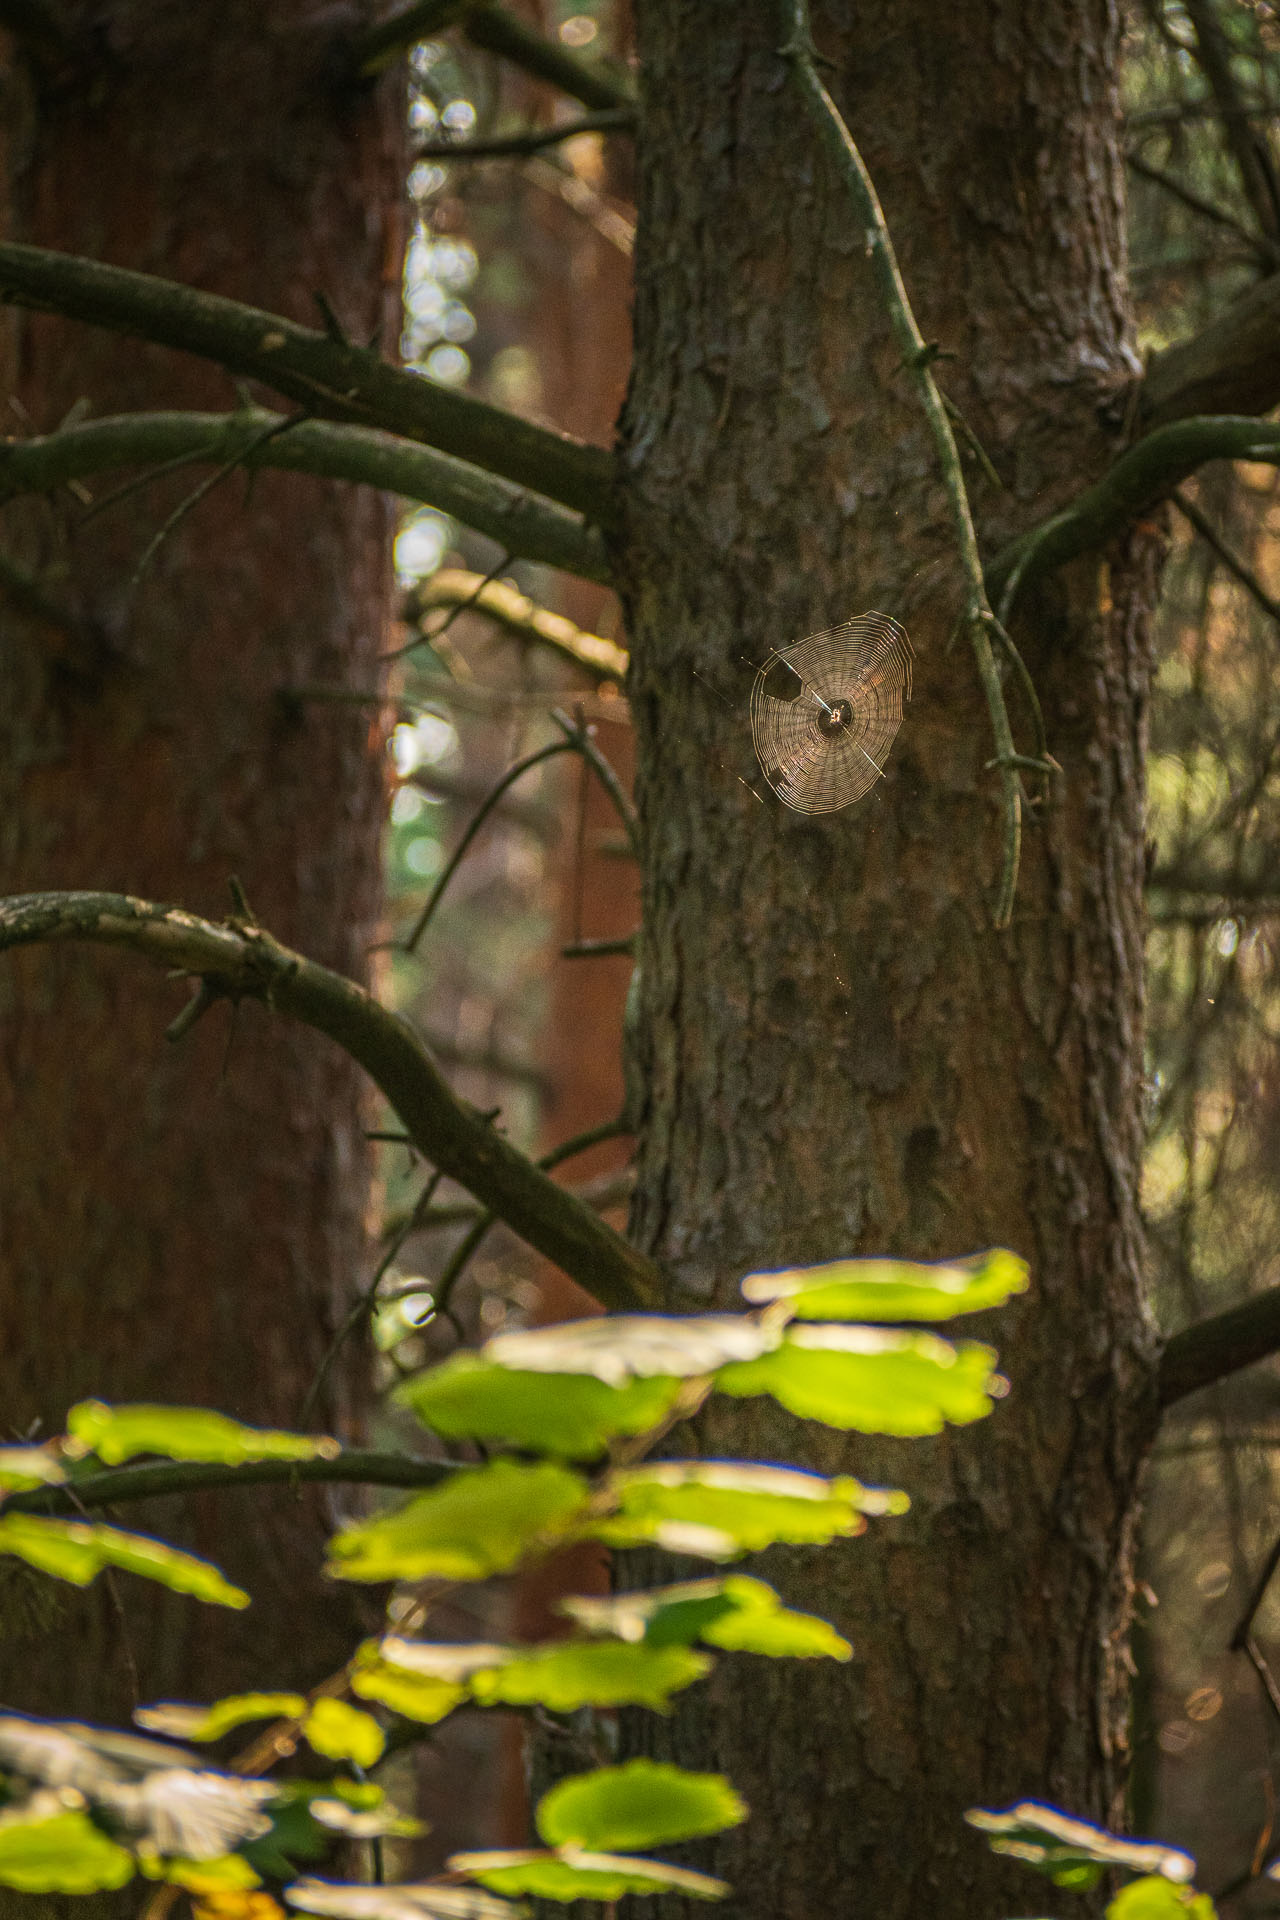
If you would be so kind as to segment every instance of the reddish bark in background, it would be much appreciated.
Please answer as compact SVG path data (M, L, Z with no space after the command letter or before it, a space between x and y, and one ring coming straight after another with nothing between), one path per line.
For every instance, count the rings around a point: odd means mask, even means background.
M264 925L308 954L360 978L378 925L383 742L367 707L299 702L291 687L372 684L388 602L390 516L384 499L293 476L227 477L171 531L141 581L131 577L154 532L203 475L193 468L144 487L90 519L80 497L7 509L2 542L69 612L65 630L0 609L0 892L79 886L125 890L222 915L235 873ZM364 1261L368 1172L361 1077L327 1042L254 1008L214 1010L180 1047L166 1046L163 1028L187 995L116 956L79 948L17 955L0 970L0 1396L7 1431L60 1430L68 1404L85 1395L212 1404L254 1423L292 1423ZM6 229L13 237L165 275L314 323L321 292L354 338L394 340L397 324L402 109L397 81L357 92L339 86L341 38L359 12L299 0L117 0L65 8L81 58L40 88L10 56ZM323 1499L253 1494L131 1510L129 1520L205 1551L255 1591L252 1611L228 1614L120 1581L121 1615L108 1591L55 1600L67 1616L55 1637L8 1627L0 1644L0 1696L13 1706L100 1718L128 1716L135 1692L205 1698L243 1685L314 1682L349 1652L353 1600L317 1577L327 1515ZM232 381L204 364L47 317L9 314L2 333L16 430L50 430L77 404L103 415L132 409L235 407ZM314 1419L345 1434L358 1430L367 1383L349 1361L344 1404L322 1403ZM21 1572L7 1580L37 1618L51 1601Z

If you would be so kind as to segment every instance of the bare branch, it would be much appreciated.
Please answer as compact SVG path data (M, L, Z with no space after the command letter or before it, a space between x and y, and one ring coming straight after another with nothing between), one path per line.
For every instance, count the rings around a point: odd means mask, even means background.
M1280 234L1280 195L1265 132L1255 133L1232 71L1230 47L1212 7L1204 0L1185 0L1195 37L1194 55L1208 83L1221 116L1226 144L1236 164L1244 192L1263 231L1273 238Z
M1141 513L1162 501L1197 468L1215 459L1242 459L1280 465L1280 427L1243 416L1213 416L1178 420L1153 431L1125 452L1099 481L1059 513L1006 546L986 567L987 587L994 599L1014 580L1020 586L1086 552L1101 549Z
M1280 262L1280 249L1275 242L1253 230L1229 211L1206 198L1165 170L1149 163L1138 153L1129 153L1126 163L1135 174L1167 192L1190 210L1236 234L1258 256L1261 263L1273 270Z
M786 40L781 53L791 63L805 107L854 204L902 359L912 376L929 425L949 505L969 597L964 617L991 722L1002 793L1005 829L1002 869L992 922L998 930L1009 925L1016 890L1021 840L1021 788L1012 733L991 637L998 624L989 601L963 471L948 411L931 372L933 353L916 322L876 190L854 140L818 74L807 0L783 0L781 12Z
M1280 401L1280 274L1263 280L1198 333L1167 348L1153 356L1139 390L1140 417L1144 428L1153 428L1181 418L1219 414L1264 414Z
M263 930L235 920L216 925L185 912L125 896L99 893L49 893L0 900L0 949L58 941L81 940L128 947L156 964L193 976L221 995L253 998L328 1035L365 1069L396 1112L413 1144L431 1163L490 1206L513 1230L609 1308L656 1304L662 1294L662 1276L655 1266L518 1151L477 1112L453 1093L418 1035L406 1021L385 1009L357 984L280 945Z
M1274 1287L1227 1311L1200 1322L1175 1335L1165 1347L1158 1367L1157 1386L1159 1404L1163 1410L1187 1395L1280 1352L1280 1287Z
M285 417L249 408L233 414L170 413L127 415L87 422L43 437L0 443L0 495L48 491L101 472L154 463L197 462L277 468L365 484L438 507L499 542L507 551L601 582L609 578L601 536L576 515L505 480L434 449L375 430L306 419L289 424L289 432L269 433L274 421L285 426Z
M477 4L475 0L419 0L367 32L357 44L354 61L360 73L372 76L417 43L457 24L474 46L496 54L592 109L633 108L636 98L627 78L556 43L497 4Z
M1180 490L1175 490L1171 497L1176 508L1209 547L1227 571L1243 585L1254 600L1273 621L1280 622L1280 604L1266 589L1256 575L1225 542L1210 522Z
M65 1488L47 1487L5 1496L5 1512L63 1513L176 1494L306 1482L363 1484L412 1489L431 1487L469 1468L464 1465L421 1460L405 1454L346 1448L330 1458L249 1461L233 1464L205 1462L149 1462L75 1476Z
M484 584L482 576L459 569L442 569L408 594L403 616L410 624L421 620L424 613L436 607L455 608L471 602L475 611L490 617L517 637L549 648L596 678L622 686L628 667L628 652L609 639L583 631L567 619L544 608L506 584L496 581Z
M612 108L581 116L575 120L551 126L525 127L513 132L460 141L438 140L420 143L414 149L414 158L452 163L507 157L527 157L585 134L630 132L634 127L635 115L629 108Z
M390 365L373 352L267 312L153 276L24 245L0 244L0 300L47 310L193 354L260 382L301 404L311 416L377 427L448 453L602 521L608 510L613 478L613 455Z

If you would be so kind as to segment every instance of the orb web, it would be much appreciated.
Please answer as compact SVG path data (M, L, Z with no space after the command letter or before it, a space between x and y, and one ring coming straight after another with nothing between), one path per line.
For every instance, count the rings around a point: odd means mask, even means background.
M881 776L911 693L912 646L903 627L888 615L870 611L771 654L758 671L750 699L751 734L766 782L787 806L801 813L818 814L841 810L866 794Z

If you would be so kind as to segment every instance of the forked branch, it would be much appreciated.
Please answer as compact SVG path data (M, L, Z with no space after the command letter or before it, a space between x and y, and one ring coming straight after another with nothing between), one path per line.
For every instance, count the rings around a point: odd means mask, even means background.
M608 512L613 476L613 455L390 365L375 352L273 314L157 277L25 245L0 243L0 300L42 309L197 355L298 402L311 416L372 426L436 448L601 521Z
M998 625L988 597L963 471L948 411L930 369L933 355L916 322L876 190L852 136L818 74L806 0L784 0L781 9L787 39L781 52L791 62L805 106L853 201L900 352L913 379L929 425L950 508L968 593L965 620L989 713L996 749L993 763L1001 783L1004 820L1004 852L993 922L998 929L1009 925L1017 883L1021 836L1021 790L1018 761L991 638Z
M283 416L249 408L233 414L164 413L128 415L88 422L46 436L0 443L0 496L46 491L125 467L164 467L186 462L278 468L365 484L440 508L500 543L505 551L603 583L610 577L602 539L581 517L479 468L420 444L374 430L309 419L290 422Z
M592 109L632 108L636 100L625 75L609 73L601 65L546 37L527 22L488 0L417 0L368 31L357 43L354 62L359 72L370 77L419 42L457 25L474 46L499 56Z
M483 1116L453 1093L415 1030L355 983L282 946L263 930L239 920L214 924L180 910L121 895L98 893L49 893L0 900L0 949L48 942L83 941L126 947L158 965L191 976L213 996L250 997L329 1036L363 1067L394 1109L414 1146L439 1170L463 1185L520 1235L608 1308L630 1308L658 1303L663 1281L657 1268L507 1141Z

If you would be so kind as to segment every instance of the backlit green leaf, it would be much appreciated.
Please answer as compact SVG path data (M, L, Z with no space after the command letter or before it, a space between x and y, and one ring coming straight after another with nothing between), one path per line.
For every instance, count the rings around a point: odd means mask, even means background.
M537 1832L548 1846L611 1850L647 1848L717 1833L744 1821L748 1808L723 1775L688 1772L676 1766L640 1759L564 1779L543 1796L534 1813Z
M485 1356L507 1368L546 1373L588 1374L619 1388L634 1378L669 1376L688 1378L711 1373L730 1361L748 1361L778 1345L780 1330L746 1315L669 1316L653 1315L614 1315L496 1336L485 1345Z
M226 1697L206 1707L169 1703L135 1710L134 1719L143 1728L175 1738L200 1742L213 1742L242 1724L280 1717L297 1717L306 1710L306 1699L300 1693L249 1693Z
M569 1712L584 1706L640 1705L664 1712L669 1696L704 1676L712 1664L707 1657L683 1646L653 1647L610 1641L567 1641L522 1652L497 1667L474 1673L469 1682L471 1696L481 1705L543 1706L555 1712Z
M0 1491L9 1491L61 1484L67 1477L65 1463L48 1448L36 1446L0 1446Z
M35 1821L23 1819L21 1809L0 1816L0 1884L23 1892L82 1894L122 1888L134 1876L135 1866L132 1856L107 1836L83 1812L68 1810Z
M12 1554L42 1571L84 1587L106 1566L134 1573L209 1603L241 1608L250 1605L249 1595L231 1585L213 1565L152 1539L96 1523L53 1520L17 1513L0 1514L0 1554Z
M953 1344L928 1333L902 1332L866 1326L794 1325L780 1349L753 1362L725 1367L717 1377L716 1389L737 1398L767 1393L793 1414L839 1428L914 1438L939 1432L946 1423L965 1424L984 1417L1007 1384L993 1371L996 1355L990 1347L972 1342Z
M937 1265L882 1259L838 1261L807 1269L793 1269L749 1275L742 1283L742 1294L753 1306L785 1301L792 1315L800 1319L874 1322L939 1321L1000 1305L1027 1287L1027 1262L1001 1248L965 1260Z
M549 1544L566 1533L588 1499L588 1486L578 1475L551 1463L526 1465L500 1459L481 1469L458 1474L438 1487L417 1496L395 1512L345 1529L330 1542L330 1572L335 1577L363 1581L409 1580L433 1577L470 1581L510 1570L534 1544Z
M1091 1824L1068 1816L1054 1807L1027 1801L1000 1812L972 1809L963 1816L970 1824L988 1835L992 1852L1008 1855L1047 1874L1057 1885L1079 1890L1095 1886L1106 1869L1116 1867L1138 1874L1157 1875L1182 1886L1191 1880L1196 1869L1193 1857L1161 1843L1123 1839Z
M606 1482L617 1495L617 1514L592 1525L591 1532L615 1546L654 1543L712 1558L729 1558L777 1543L823 1544L838 1536L852 1536L864 1530L863 1512L875 1495L852 1478L827 1479L797 1470L729 1462L662 1462L614 1472ZM897 1496L896 1507L905 1505L904 1496Z
M68 1416L68 1432L80 1452L91 1452L111 1466L145 1453L179 1460L239 1464L252 1460L330 1458L340 1450L333 1439L251 1428L208 1409L139 1404L113 1407L92 1399L75 1406Z
M366 1769L375 1765L385 1750L385 1736L377 1721L366 1712L336 1698L320 1697L310 1708L303 1727L304 1736L314 1752L333 1760L351 1760Z
M597 1457L614 1437L638 1435L660 1424L667 1417L682 1386L679 1379L659 1375L613 1386L590 1374L530 1372L503 1366L478 1354L462 1352L404 1385L397 1394L426 1426L447 1437L499 1441L563 1458L586 1459Z
M284 1889L289 1905L317 1915L333 1916L335 1920L518 1920L527 1910L473 1888L440 1885L434 1882L378 1885L337 1883L307 1878Z
M1209 1895L1195 1893L1189 1888L1175 1885L1165 1878L1158 1875L1141 1878L1124 1887L1106 1907L1106 1920L1215 1920L1215 1907Z
M786 1609L775 1591L764 1582L748 1576L731 1575L605 1598L569 1597L560 1606L591 1633L610 1633L630 1642L642 1640L652 1645L705 1643L723 1650L760 1653L777 1657L829 1657L848 1661L853 1649L823 1618Z
M468 1698L466 1685L412 1672L381 1656L376 1642L368 1642L358 1651L351 1673L351 1690L360 1698L381 1703L402 1716L426 1724L436 1724Z
M138 1865L145 1877L175 1885L195 1894L235 1892L251 1890L261 1885L261 1877L241 1854L231 1853L208 1859L195 1860L183 1857L164 1857L144 1849L138 1849Z
M590 1853L542 1853L529 1850L452 1855L448 1863L450 1870L462 1872L498 1893L523 1894L565 1902L581 1899L609 1902L630 1894L682 1893L700 1899L722 1899L730 1890L725 1882L663 1863L625 1856Z

